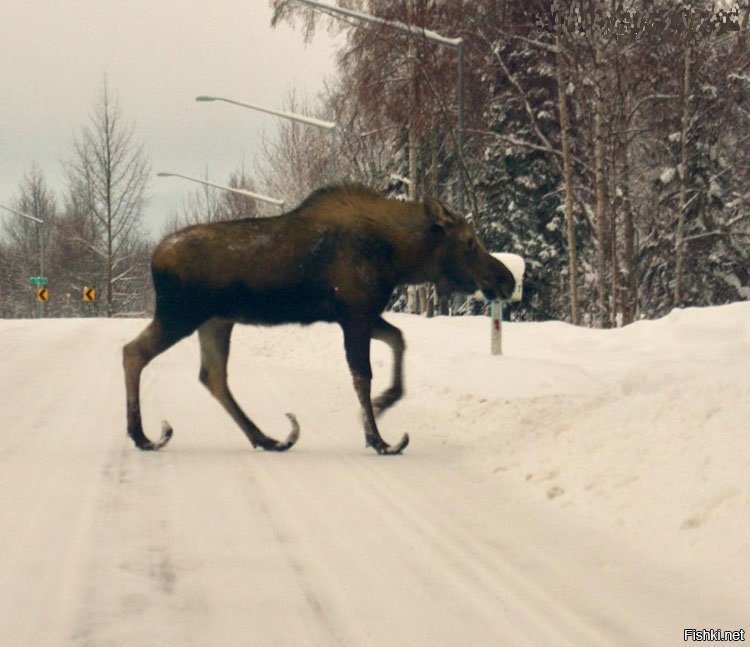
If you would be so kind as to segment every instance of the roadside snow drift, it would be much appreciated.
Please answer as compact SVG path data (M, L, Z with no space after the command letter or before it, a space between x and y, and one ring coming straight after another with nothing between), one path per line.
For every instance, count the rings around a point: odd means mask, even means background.
M488 319L387 316L404 331L407 342L405 399L380 419L381 433L391 443L408 431L413 441L402 457L380 457L367 449L337 327L235 328L230 364L230 386L250 417L272 436L285 437L287 410L296 413L302 426L301 440L288 454L253 451L241 432L198 382L198 340L188 338L155 360L143 373L142 400L145 433L157 438L162 417L176 429L172 443L160 453L139 453L126 438L121 350L146 321L92 320L0 321L0 645L259 645L320 646L679 645L687 628L750 629L750 485L750 302L715 308L679 310L662 319L602 332L557 323L504 323L503 356L490 356ZM390 371L389 349L373 343L374 392L387 387Z

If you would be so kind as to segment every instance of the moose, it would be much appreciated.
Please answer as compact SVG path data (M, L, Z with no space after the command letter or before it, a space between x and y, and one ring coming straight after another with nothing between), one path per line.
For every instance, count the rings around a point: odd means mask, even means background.
M398 454L409 444L408 433L394 446L383 441L375 419L402 397L404 341L401 331L381 317L396 285L433 282L441 289L451 288L467 292L482 291L487 298L509 298L514 288L513 273L487 252L466 219L435 198L409 202L389 199L358 185L335 185L316 190L293 211L274 217L236 220L193 225L166 236L154 250L151 267L155 294L155 315L146 328L123 348L127 406L127 433L141 450L159 450L172 438L172 427L164 420L160 439L152 442L143 432L140 409L140 375L149 362L180 340L198 330L201 361L199 379L245 433L253 447L274 451L286 451L298 441L300 427L294 414L287 413L293 429L285 441L278 441L264 434L238 406L226 382L231 331L236 323L266 325L293 323L334 322L342 328L346 358L362 413L366 443L380 454ZM393 352L392 384L379 396L371 401L370 339L382 340Z

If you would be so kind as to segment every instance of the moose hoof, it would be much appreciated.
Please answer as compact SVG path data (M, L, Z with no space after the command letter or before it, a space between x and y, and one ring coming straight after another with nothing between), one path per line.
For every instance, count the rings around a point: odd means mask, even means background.
M404 434L401 440L396 445L389 445L380 438L369 440L367 444L372 447L381 455L396 455L401 453L408 445L410 440L408 434Z
M300 426L294 414L290 413L285 413L292 425L292 430L285 441L276 441L272 439L268 439L268 441L260 446L267 451L286 451L295 445L299 438L300 434Z
M151 441L146 436L141 433L139 437L131 436L138 448L143 451L156 451L164 447L170 440L173 434L173 430L170 424L165 419L162 423L162 430L160 439L157 441Z

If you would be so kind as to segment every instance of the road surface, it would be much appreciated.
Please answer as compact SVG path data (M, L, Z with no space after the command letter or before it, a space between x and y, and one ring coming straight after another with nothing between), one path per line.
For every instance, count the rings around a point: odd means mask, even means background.
M214 645L345 646L652 645L681 644L683 626L739 628L737 609L717 595L702 597L696 583L639 553L615 532L603 532L551 508L540 509L499 492L467 468L466 454L483 448L462 441L460 424L429 405L429 394L407 399L382 418L383 437L393 442L408 430L413 442L402 457L381 457L366 449L342 352L323 363L283 361L316 344L315 329L236 330L230 368L230 385L250 416L269 434L282 439L288 431L284 411L294 410L302 425L301 441L285 455L252 450L228 416L199 384L197 339L187 339L155 361L143 374L143 405L146 434L157 437L162 416L176 428L171 444L159 453L139 453L126 438L120 348L144 326L143 321L3 321L0 336L2 410L0 421L0 644L17 646ZM339 334L333 329L330 343L336 349Z

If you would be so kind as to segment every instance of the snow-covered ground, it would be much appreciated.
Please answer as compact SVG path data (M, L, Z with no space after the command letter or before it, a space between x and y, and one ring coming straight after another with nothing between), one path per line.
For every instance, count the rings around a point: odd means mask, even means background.
M146 433L157 437L162 416L174 424L175 438L161 453L139 453L126 438L120 348L145 325L145 321L69 320L0 321L0 645L320 646L679 645L685 628L750 629L750 303L676 311L665 318L610 331L579 329L561 323L505 324L503 357L490 356L488 319L387 316L407 335L406 398L381 418L381 433L393 443L407 430L413 440L403 456L381 457L366 449L337 327L235 328L229 383L250 416L269 434L281 438L288 432L284 411L295 411L303 428L299 444L286 454L256 452L198 381L198 342L193 336L158 358L144 373L142 401ZM373 344L376 392L387 384L391 366L387 347Z

